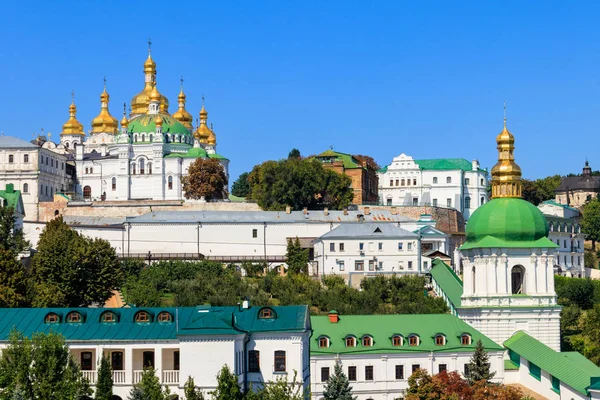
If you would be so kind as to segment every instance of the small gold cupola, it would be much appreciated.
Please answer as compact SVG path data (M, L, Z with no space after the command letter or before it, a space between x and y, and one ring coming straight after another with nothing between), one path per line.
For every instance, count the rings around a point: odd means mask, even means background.
M216 144L216 137L213 131L209 128L207 124L208 114L204 106L204 95L203 98L203 103L202 108L199 114L200 116L200 123L197 128L194 132L194 136L199 140L199 142L203 144L214 145Z
M522 194L521 168L514 162L514 137L507 128L506 123L506 117L504 117L504 129L497 137L498 161L491 171L492 179L492 198L520 198Z
M185 109L186 100L186 96L183 89L183 78L181 78L181 87L180 92L178 96L178 102L179 108L172 116L188 129L191 131L193 128L192 124L193 118L191 114Z
M74 102L74 92L72 92L72 102L69 108L70 119L63 125L61 135L80 135L85 136L85 133L83 129L83 125L76 119L77 108Z
M126 105L124 102L123 107L124 105L123 113L123 117L120 122L122 128L127 128L129 122L126 115Z
M117 119L112 116L109 112L108 107L109 99L109 95L106 90L106 79L104 79L104 89L100 97L101 103L101 109L100 113L97 117L92 120L92 133L105 133L118 134L118 123Z
M144 64L145 85L143 90L132 98L131 105L131 115L133 116L147 113L150 100L150 94L153 88L156 84L156 72L157 74L156 64L151 55L151 42L149 39L148 44L148 57ZM168 114L169 101L166 97L161 95L160 111L163 113Z

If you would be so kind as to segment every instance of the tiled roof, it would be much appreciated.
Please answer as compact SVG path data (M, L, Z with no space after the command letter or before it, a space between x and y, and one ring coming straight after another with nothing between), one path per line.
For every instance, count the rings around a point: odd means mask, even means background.
M38 146L32 144L24 140L15 137L9 136L0 136L0 148L38 148Z
M401 238L418 238L418 235L399 227L395 224L370 222L368 223L346 224L342 224L332 230L321 236L321 238L327 239L348 238L392 239Z
M303 331L310 328L307 306L278 306L270 307L277 317L272 319L261 319L257 317L262 307L251 307L247 310L236 307L221 307L199 306L200 307L158 308L75 308L71 309L57 308L26 308L0 309L0 318L3 322L0 326L0 341L6 341L13 328L30 337L33 333L53 331L64 335L67 341L116 341L161 340L175 339L179 336L190 335L239 334L245 332ZM134 320L136 314L143 310L150 314L152 322L138 323ZM78 323L67 323L67 315L72 312L79 312L84 322ZM118 321L113 323L101 322L101 315L107 311L115 314ZM157 314L164 311L172 315L172 322L157 322ZM57 323L45 323L45 317L51 313L57 314L61 321Z
M328 316L312 316L311 320L313 331L310 348L311 355L330 354L364 354L434 352L451 352L464 351L470 353L474 351L477 340L481 340L487 351L501 351L503 348L455 316L448 314L398 314L396 315L340 315L338 323L331 323ZM346 347L344 339L350 335L356 337L357 341L356 347ZM363 348L361 338L366 335L373 337L373 346ZM320 348L318 339L323 336L329 338L330 343L329 347ZM403 339L403 346L393 346L392 337L400 334ZM446 345L435 345L435 338L437 334L445 335ZM461 345L461 334L469 334L472 340L470 345ZM409 346L409 335L417 335L419 339L419 346Z
M430 272L432 277L437 283L455 308L461 308L461 298L463 291L463 284L461 280L449 266L440 259L437 259L432 262L433 267Z
M575 352L557 352L529 335L523 331L519 331L503 343L505 347L516 353L535 364L570 387L583 394L588 395L586 389L592 384L592 378L600 378L600 368L579 353Z

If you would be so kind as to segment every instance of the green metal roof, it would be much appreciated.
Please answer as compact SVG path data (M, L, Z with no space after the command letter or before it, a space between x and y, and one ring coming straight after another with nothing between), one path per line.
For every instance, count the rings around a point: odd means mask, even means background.
M474 351L477 340L481 340L487 351L501 351L503 348L455 316L448 314L399 314L397 315L340 315L337 323L330 322L328 316L312 316L311 320L313 331L310 348L311 355L334 354L361 354L435 352L451 352L464 351L470 353ZM357 337L357 347L345 347L345 338L350 335ZM373 347L363 347L361 339L365 334L373 337ZM408 337L413 334L418 335L421 343L417 346L408 346ZM472 336L471 345L462 345L460 339L463 332ZM393 335L401 335L403 339L403 346L392 346L392 339ZM329 337L330 346L326 348L320 348L318 339L323 336ZM436 345L434 337L438 334L446 335L446 345Z
M168 155L164 157L167 158L208 158L208 156L206 152L203 148L197 147L199 148L193 147L192 147L185 153L171 153Z
M208 157L212 159L214 158L215 159L221 159L228 160L227 158L221 155L215 153L213 154L208 154Z
M579 353L575 352L557 352L529 335L523 331L519 331L510 338L504 342L504 346L528 360L580 393L587 395L587 389L592 383L592 378L600 378L600 368Z
M157 115L153 114L144 114L133 119L128 123L127 132L132 133L151 133L156 131L155 119ZM165 114L157 114L162 118L163 122L162 130L163 134L176 134L191 135L190 131L176 119L169 115Z
M432 263L433 266L430 272L432 277L437 283L455 308L461 308L461 298L463 291L463 284L461 280L452 269L440 259L435 259Z
M349 154L334 151L330 149L316 156L318 158L335 158L343 163L344 169L351 169L364 168L358 160Z
M519 365L514 362L510 360L504 360L504 370L519 370Z
M17 212L24 213L24 208L21 194L20 190L15 190L14 185L9 183L4 190L0 190L0 196L4 201L1 202L0 206L4 206L11 207Z
M544 204L548 204L550 205L562 207L562 208L567 209L580 213L581 212L577 209L564 204L557 203L556 201L552 200L548 200L541 203Z
M472 171L472 162L462 158L449 158L447 159L436 159L414 160L415 163L423 170L455 170Z
M0 341L6 341L13 327L27 336L40 332L44 333L51 331L64 335L67 341L130 341L153 340L175 340L178 336L201 335L236 334L261 332L302 331L310 329L308 310L307 306L278 306L270 307L276 317L271 319L259 319L259 311L264 307L251 307L247 309L236 307L223 307L197 306L199 307L157 308L28 308L0 309ZM141 311L149 312L152 322L140 323L135 322L135 315ZM78 323L67 323L67 315L72 312L79 312L84 322ZM106 312L111 312L116 315L117 323L101 322L101 315ZM157 322L157 314L164 311L171 314L173 322ZM60 322L56 323L45 323L45 317L52 313L57 314Z

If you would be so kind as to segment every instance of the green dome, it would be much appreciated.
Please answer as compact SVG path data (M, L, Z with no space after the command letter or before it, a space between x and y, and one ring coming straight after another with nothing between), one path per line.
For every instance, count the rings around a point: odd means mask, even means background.
M127 130L128 133L151 133L156 131L156 126L154 121L156 118L156 114L145 114L132 119L129 123ZM178 121L169 115L163 114L159 114L163 121L162 132L164 134L176 134L191 135L190 131Z
M549 230L547 220L539 209L532 204L520 198L497 198L480 207L473 214L466 225L466 242L461 246L461 250L480 248L554 248L558 246L547 238Z

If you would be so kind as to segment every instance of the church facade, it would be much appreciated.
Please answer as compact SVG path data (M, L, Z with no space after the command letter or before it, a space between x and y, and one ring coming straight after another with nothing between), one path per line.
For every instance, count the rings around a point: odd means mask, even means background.
M93 119L90 135L86 136L83 126L76 118L77 109L74 100L69 108L70 118L64 125L60 137L60 143L54 151L66 154L75 165L77 180L73 189L75 198L89 201L104 200L124 201L129 200L183 200L185 195L182 188L182 177L186 175L189 167L196 159L217 159L223 167L227 178L229 160L216 152L217 142L215 133L208 125L208 113L203 105L199 115L199 122L194 130L192 115L185 109L186 99L182 84L178 99L178 110L170 115L168 99L158 91L156 77L156 64L150 53L144 64L145 83L144 90L132 98L129 119L124 111L120 124L109 112L109 95L105 87L100 96L101 107L99 115Z

